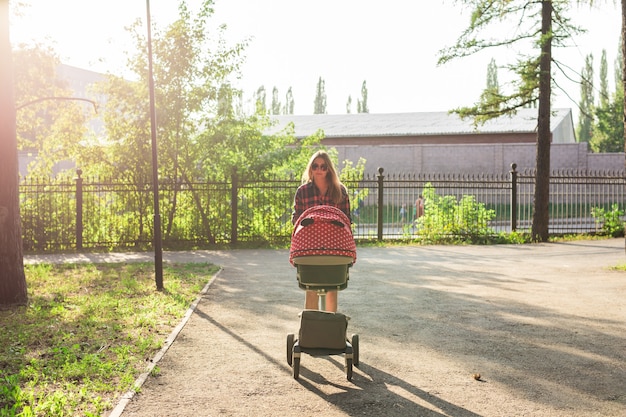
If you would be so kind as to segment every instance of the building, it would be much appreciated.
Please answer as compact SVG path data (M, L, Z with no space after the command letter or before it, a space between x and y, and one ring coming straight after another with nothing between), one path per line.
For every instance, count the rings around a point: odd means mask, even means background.
M294 123L296 137L300 139L314 134L317 130L322 129L325 135L324 144L329 146L344 145L387 145L442 144L515 143L536 143L537 109L520 109L515 116L506 116L491 120L482 125L475 126L472 119L462 119L456 114L445 112L371 114L367 113L334 115L321 114L315 115L290 115L272 116L279 122L275 128L282 128L290 122ZM554 109L551 119L552 143L576 143L571 109Z
M374 174L380 166L390 173L442 173L446 172L477 173L504 173L509 171L512 163L516 163L519 170L534 168L536 163L537 109L521 109L514 115L493 119L482 125L474 125L473 119L461 119L457 114L442 112L372 114L367 113L335 115L284 115L270 116L277 122L267 133L275 133L283 129L290 123L294 124L296 138L301 139L309 136L321 129L324 134L323 145L337 149L340 162L347 159L355 163L361 158L366 159L366 173ZM621 169L623 165L623 155L609 153L607 158L590 157L586 143L576 143L571 109L553 109L551 120L551 164L553 169L571 169L594 170L610 167Z

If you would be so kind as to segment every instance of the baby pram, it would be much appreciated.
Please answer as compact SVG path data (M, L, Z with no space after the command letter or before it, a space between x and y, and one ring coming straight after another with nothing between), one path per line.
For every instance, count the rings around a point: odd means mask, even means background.
M291 240L290 261L297 270L297 280L300 288L304 290L316 291L319 299L319 310L305 310L300 313L300 326L298 338L293 334L287 335L287 362L292 367L294 379L299 379L301 353L306 353L313 356L345 354L345 368L348 381L352 379L353 367L359 365L359 342L358 335L353 335L349 341L346 336L348 317L343 314L324 311L326 293L333 290L340 291L347 288L350 268L356 261L356 247L352 234L349 218L340 210L331 206L315 206L305 211L296 222Z

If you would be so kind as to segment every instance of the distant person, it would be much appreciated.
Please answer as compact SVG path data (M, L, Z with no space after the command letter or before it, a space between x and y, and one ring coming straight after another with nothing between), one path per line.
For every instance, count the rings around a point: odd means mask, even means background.
M356 207L352 210L353 216L353 220L359 221L360 219L360 210L364 205L364 204L363 200L359 197L358 193L359 192L355 190L354 195L356 199Z
M420 194L415 203L415 221L424 215L424 200L422 195Z
M406 204L402 204L400 211L400 218L401 224L406 224L407 212Z

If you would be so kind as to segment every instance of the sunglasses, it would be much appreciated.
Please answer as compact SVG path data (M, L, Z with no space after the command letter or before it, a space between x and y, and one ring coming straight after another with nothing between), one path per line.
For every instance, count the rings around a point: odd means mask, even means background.
M313 171L320 169L323 171L327 171L328 167L326 164L324 164L318 165L317 163L313 163L311 166L312 170L315 170Z

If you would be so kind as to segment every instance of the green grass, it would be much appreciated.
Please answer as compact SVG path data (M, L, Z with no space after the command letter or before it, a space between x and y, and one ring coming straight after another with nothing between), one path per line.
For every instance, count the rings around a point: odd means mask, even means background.
M152 264L136 264L99 264L31 265L25 267L29 294L29 305L0 313L0 416L100 416L114 407L120 396L131 388L135 380L147 367L147 361L152 358L218 268L209 264L164 264L164 291L157 291L154 280L154 268Z

